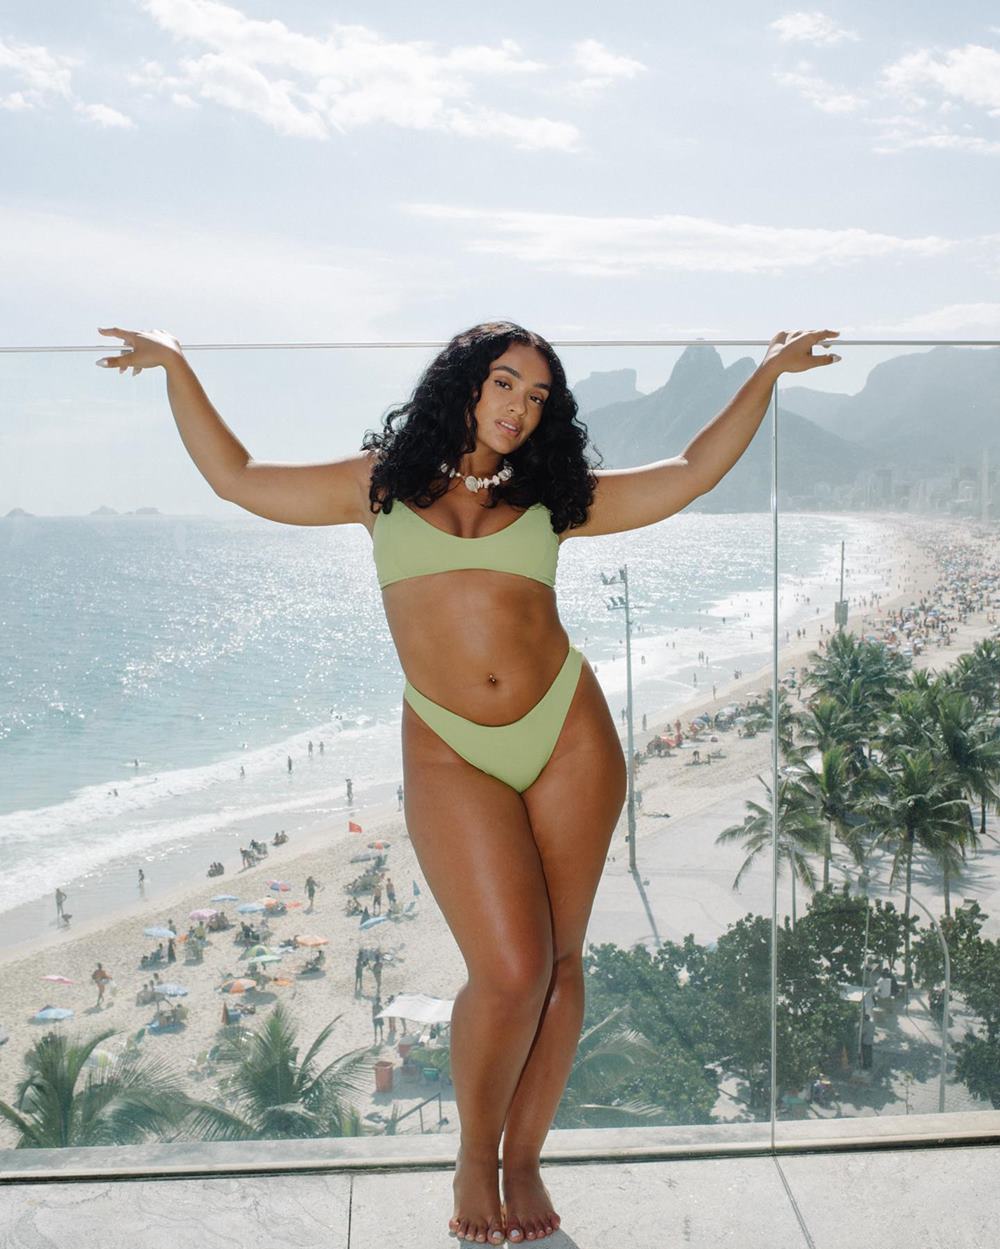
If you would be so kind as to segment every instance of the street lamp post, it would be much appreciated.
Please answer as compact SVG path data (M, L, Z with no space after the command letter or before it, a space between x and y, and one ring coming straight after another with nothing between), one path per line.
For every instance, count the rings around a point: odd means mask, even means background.
M608 611L624 610L625 616L627 694L626 714L627 718L627 818L630 870L637 871L635 841L636 828L634 792L634 747L632 681L630 632L631 627L627 564L619 568L617 577L606 578L602 573L602 580L605 585L622 583L625 594L613 596L606 604Z
M911 893L911 901L921 908L928 917L942 947L944 962L945 983L942 1007L942 1035L939 1092L939 1113L945 1113L945 1098L947 1059L949 1035L950 958L947 944L939 925L930 910Z
M950 959L948 948L940 927L930 910L911 893L911 902L917 905L928 917L941 945L944 959L945 984L942 1008L942 1034L939 1083L939 1113L945 1113L947 1059L949 1036ZM868 944L868 886L870 879L865 866L860 875L859 881L866 903L865 952L863 962L866 961ZM864 1012L865 988L862 975L862 1017Z

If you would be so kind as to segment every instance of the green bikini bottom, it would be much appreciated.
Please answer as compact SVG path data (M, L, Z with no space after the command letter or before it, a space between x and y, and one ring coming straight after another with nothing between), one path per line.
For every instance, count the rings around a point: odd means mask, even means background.
M575 692L583 659L582 653L571 644L562 666L545 694L525 715L510 724L490 726L471 721L437 704L421 693L407 679L402 696L418 716L440 737L467 762L502 781L519 792L526 790L539 775L553 752Z

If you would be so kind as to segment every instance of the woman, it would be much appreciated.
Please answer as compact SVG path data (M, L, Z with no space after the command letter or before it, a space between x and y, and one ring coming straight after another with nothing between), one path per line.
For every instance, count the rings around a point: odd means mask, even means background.
M362 454L322 465L257 463L215 412L175 338L160 331L100 330L125 340L123 354L97 362L120 370L164 366L170 403L184 445L217 495L267 519L297 525L363 524L369 531L388 623L406 676L402 716L405 818L418 861L466 961L469 979L456 996L451 1023L451 1065L461 1125L450 1227L462 1239L496 1243L546 1237L561 1223L539 1174L539 1157L573 1062L584 1010L582 951L593 900L626 792L626 766L613 720L591 666L570 643L557 612L554 584L559 545L568 538L621 532L659 522L713 488L742 455L763 418L776 376L829 363L840 357L810 353L831 331L775 335L758 370L680 456L638 468L593 472L584 457L586 438L559 359L545 339L509 322L484 323L456 336L425 369L409 402L386 416L382 435L366 434ZM499 1200L497 1164L502 1135L503 1206Z

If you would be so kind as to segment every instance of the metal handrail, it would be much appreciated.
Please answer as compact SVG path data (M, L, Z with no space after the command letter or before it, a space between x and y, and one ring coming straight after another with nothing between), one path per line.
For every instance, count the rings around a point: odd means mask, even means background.
M202 343L182 344L184 351L229 350L371 349L388 348L427 349L444 347L449 340L428 341L337 342L233 343ZM736 346L765 347L770 344L770 339L553 339L549 340L553 347L676 347L699 346L728 347ZM856 339L837 337L837 344L843 346L914 346L922 347L952 346L1000 347L1000 340L976 339ZM44 352L86 352L114 350L117 345L106 339L94 345L53 345L12 347L0 346L0 354Z

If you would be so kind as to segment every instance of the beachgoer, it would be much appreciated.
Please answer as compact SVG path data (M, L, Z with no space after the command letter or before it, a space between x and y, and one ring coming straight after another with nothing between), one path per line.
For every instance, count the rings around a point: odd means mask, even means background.
M57 919L61 918L63 914L63 904L67 897L66 892L65 894L58 886L55 892L55 897L57 912Z
M355 968L355 995L363 991L363 971L366 961L363 949L359 948L357 954Z
M566 637L555 592L560 542L640 528L681 511L736 467L764 419L780 376L836 363L837 355L812 352L837 331L780 331L770 340L760 365L738 395L675 458L597 478L588 468L563 364L547 340L509 321L489 321L456 334L426 365L404 408L386 418L382 433L367 432L361 454L322 465L273 464L244 473L252 457L210 404L178 340L165 332L102 328L125 343L123 353L97 362L112 369L163 367L170 382L166 391L186 448L204 477L229 502L277 523L363 524L372 537L379 591L403 669L422 678L403 687L402 734L408 792L407 835L428 870L427 883L458 934L470 975L456 1003L450 1041L454 1066L465 1075L456 1087L463 1148L452 1183L456 1205L451 1230L492 1243L525 1240L521 1212L530 1200L546 1234L560 1223L540 1187L538 1155L563 1093L580 1034L558 1021L583 1016L585 927L628 788L628 769L611 712L591 664ZM501 1214L497 1153L503 1135L506 1222ZM533 785L535 800L529 837L521 796ZM436 582L432 608L425 576L446 571ZM559 533L544 499L558 499ZM505 710L523 705L521 718L503 723ZM518 950L518 976L508 975L512 950ZM564 853L569 809L572 854ZM551 1037L550 1044L531 1045L536 1034Z
M346 791L348 803L351 803L353 799L353 786L351 778L346 778Z
M372 900L372 914L381 914L381 906L382 884L380 878L376 883L373 889Z
M397 792L398 810L402 810L403 806L404 794L403 786L401 784L397 786Z
M140 888L144 885L145 875L143 869L140 867L138 870L138 884Z
M389 904L392 905L396 902L396 894L394 885L392 881L391 877L387 876L386 881L386 893Z
M383 1019L379 1017L382 1010L382 1004L377 994L372 1005L372 1017L374 1033L373 1043L378 1043L382 1042L383 1036Z
M287 770L290 774L292 771L292 758L289 754L287 757Z
M172 937L168 939L167 952L167 959L168 963L174 963L176 959L175 941Z
M103 1002L106 989L111 979L109 974L103 967L99 961L91 977L92 981L97 985L98 993L97 1001L94 1005L99 1008Z

